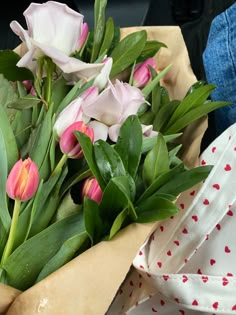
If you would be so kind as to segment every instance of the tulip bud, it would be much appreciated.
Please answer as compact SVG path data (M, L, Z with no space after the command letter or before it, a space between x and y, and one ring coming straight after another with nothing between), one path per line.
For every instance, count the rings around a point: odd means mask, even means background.
M78 121L69 126L63 133L60 139L59 143L61 151L65 154L70 158L74 158L73 159L82 157L83 155L82 149L74 133L74 131L78 131L83 133L87 135L93 142L94 138L94 133L93 129L85 125L83 121Z
M150 66L154 68L156 67L156 64L154 58L149 58L142 63L138 64L135 68L133 78L133 84L135 87L142 88L150 81L151 77L151 72L148 66Z
M81 49L86 41L88 34L89 30L88 25L87 23L83 23L82 28L82 32L78 42L78 52Z
M29 158L23 161L21 159L16 162L8 176L6 184L6 191L9 197L13 199L17 199L21 201L26 201L33 197L38 187L39 181L39 174L38 169L35 163Z
M82 188L82 198L86 196L95 201L98 203L101 201L102 195L102 191L96 179L97 178L90 176L92 177L87 178L84 182Z

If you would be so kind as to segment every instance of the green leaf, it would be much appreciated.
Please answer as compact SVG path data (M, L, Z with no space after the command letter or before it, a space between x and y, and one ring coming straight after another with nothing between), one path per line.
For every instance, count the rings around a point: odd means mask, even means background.
M65 98L70 91L71 90L71 86L67 84L67 81L63 78L65 77L61 77L54 82L53 81L52 94L52 103L54 108L54 112L56 112L58 108L61 103Z
M17 99L17 95L15 90L10 82L6 79L4 77L1 73L0 75L0 106L2 106L5 110L9 119L9 121L12 121L14 119L16 112L17 111L13 109L9 109L7 106L7 104L16 100Z
M100 173L105 183L108 183L112 177L120 176L124 176L126 175L126 171L123 163L121 158L117 152L106 142L102 140L98 140L94 145L94 154L96 163L98 167Z
M181 193L188 189L192 188L194 186L207 178L213 167L214 166L207 165L206 166L202 166L191 169L185 170L185 172L181 173L176 176L174 176L157 190L157 193L165 193L177 196Z
M111 78L118 74L127 68L132 65L132 64L138 57L141 53L145 45L147 37L147 35L146 31L141 30L143 31L138 31L130 34L128 35L120 41L118 45L114 48L111 54L111 56L113 59L113 64L112 69L110 74L110 78Z
M15 64L20 60L20 56L18 54L11 50L3 50L1 51L0 52L0 73L2 73L7 80L14 81L33 80L33 75L31 71L27 69L22 67L19 67Z
M83 214L79 213L70 216L51 225L38 234L26 241L13 252L8 258L2 267L6 272L8 285L12 286L21 290L25 290L33 285L43 267L54 257L66 240L67 240L76 235L81 231L84 231Z
M149 186L153 183L156 178L162 173L167 172L169 169L169 162L168 149L165 141L164 138L160 132L158 135L156 144L151 151L150 150L145 158L143 168L143 179L146 185Z
M205 102L211 93L216 87L216 86L212 84L209 84L201 86L200 87L192 91L192 93L187 94L176 109L168 123L167 128L169 128L175 122L185 114L197 106L199 106L203 107Z
M88 236L86 232L82 228L80 233L77 234L66 240L61 247L57 253L48 261L39 274L35 282L36 283L37 283L45 278L54 272L73 259L78 251L82 246L84 250L85 249L89 247Z
M108 52L111 46L114 35L114 22L112 18L111 17L107 20L106 24L104 38L101 46L99 55L103 55L103 54Z
M95 16L94 17L95 22L94 33L94 39L91 58L91 63L92 63L97 59L102 42L104 36L105 22L105 14L107 2L107 0L95 0L94 7L94 12Z
M18 150L14 133L11 126L6 113L3 107L1 105L0 108L0 129L2 134L3 140L5 144L5 148L7 156L7 168L8 172L9 172L18 159Z
M154 40L148 40L150 41L146 41L145 45L137 61L137 63L141 62L149 58L154 57L161 47L167 47L164 43Z
M179 212L179 208L172 202L169 200L164 198L157 195L155 195L141 203L139 205L136 209L137 214L139 218L135 222L144 223L153 222L157 221L164 220L174 215Z
M218 101L214 102L215 101L209 101L201 105L190 110L171 125L165 130L165 134L177 133L177 132L181 131L187 126L191 123L213 111L217 109L226 106L228 106L232 103L228 102L223 102Z
M104 179L100 173L98 166L97 166L94 154L94 149L93 144L91 140L86 134L76 131L74 133L80 144L83 151L84 156L91 171L96 178L102 190L104 189L105 185Z
M126 208L122 210L118 215L113 223L111 228L110 231L109 239L110 239L116 235L122 227L123 224L127 218L129 213L128 208Z
M92 245L96 244L100 239L103 232L103 222L100 216L100 212L98 204L93 200L89 199L90 198L84 198L83 207L84 218L85 228L88 236L89 236L91 244Z
M7 106L9 108L13 108L19 110L21 110L31 108L37 105L41 102L37 97L31 94L28 94L28 95L21 97L17 99L13 102L8 103Z
M169 65L163 70L150 82L142 89L142 92L145 98L149 97L148 96L153 90L157 85L159 82L165 75L169 70L171 68L172 64Z
M125 168L128 173L134 178L135 178L139 164L141 156L142 144L142 130L141 125L137 116L133 115L127 118L125 122L121 126L118 139L116 144L114 148L118 153L122 160Z
M161 131L164 135L165 133L165 128L169 121L173 113L178 106L179 106L180 102L179 100L173 100L168 103L162 106L156 114L153 124L153 126L154 130L159 131Z

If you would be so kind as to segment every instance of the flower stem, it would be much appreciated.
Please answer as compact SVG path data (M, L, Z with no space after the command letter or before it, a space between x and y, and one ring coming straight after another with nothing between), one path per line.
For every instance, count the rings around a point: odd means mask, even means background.
M4 250L1 261L1 265L5 265L4 264L7 258L11 255L15 239L17 225L20 209L21 202L19 199L15 199L14 207L13 212L12 220L10 228L9 236L5 247Z
M67 154L63 154L63 155L59 161L55 168L51 174L51 177L57 174L57 172L58 172L60 171L67 160L68 158Z

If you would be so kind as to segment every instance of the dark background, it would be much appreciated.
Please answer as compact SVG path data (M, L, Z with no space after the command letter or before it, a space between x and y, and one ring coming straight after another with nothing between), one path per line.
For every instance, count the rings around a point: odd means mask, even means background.
M121 27L134 26L171 25L176 25L180 26L188 51L193 71L198 80L206 80L204 70L202 59L202 54L206 46L211 23L212 19L233 4L236 0L107 0L107 17L112 16L116 25ZM24 10L28 7L31 2L42 3L47 1L35 1L19 0L9 5L9 9L0 10L0 49L14 49L20 42L19 38L11 31L9 25L12 20L17 20L20 24L26 28L25 21L23 14ZM73 9L79 12L85 16L85 20L89 25L89 27L93 27L93 12L94 0L67 0L58 2L65 3ZM216 137L214 123L214 112L209 115L209 126L207 132L205 133L202 145L203 149Z

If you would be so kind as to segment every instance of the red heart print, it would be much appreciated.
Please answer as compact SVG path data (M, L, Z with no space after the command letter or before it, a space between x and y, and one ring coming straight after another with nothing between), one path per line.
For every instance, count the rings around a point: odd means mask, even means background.
M233 311L236 311L236 303L232 308Z
M131 280L129 284L131 285L129 286L133 286L134 284L132 280Z
M185 314L184 310L179 310L179 311L181 315L185 315Z
M214 153L216 151L216 147L213 147L212 149L212 153Z
M197 306L198 305L198 301L197 300L193 300L192 305Z
M205 199L203 202L204 205L209 205L209 203L210 203L208 199Z
M191 194L189 195L194 196L195 192L195 190L194 190L189 193Z
M188 264L188 259L186 257L184 260L185 265L187 262Z
M224 286L228 285L229 282L227 278L223 277L222 282L223 287Z
M174 298L174 300L177 302L175 303L179 303L179 299L178 298Z
M163 275L163 278L166 282L169 278L169 276L167 275Z
M230 253L231 251L228 246L225 246L225 253Z
M183 211L184 207L184 204L182 203L181 202L180 207Z
M234 275L231 273L227 273L228 278L229 277L232 277Z
M213 184L215 185L211 186L217 190L220 190L220 185L218 184Z
M151 278L151 275L149 273L145 274L148 275L146 276Z
M203 159L201 162L201 165L205 165L206 163L205 159L204 161Z
M178 246L180 245L179 241L177 240L175 240L174 243L175 244Z
M196 223L198 220L198 216L194 215L193 214L192 218Z
M139 288L143 287L142 286L142 282L139 282Z
M236 151L236 147L234 147L234 151Z
M157 312L157 311L153 306L152 308L152 312Z
M199 269L198 268L197 274L202 274L202 271Z
M188 281L188 277L185 275L183 275L182 278L182 282L184 283Z
M160 229L162 233L164 230L164 226L160 226Z
M221 230L221 225L219 224L216 225L217 230Z
M158 261L160 262L157 262L158 267L161 268L162 266L162 262Z
M144 269L144 266L142 265L139 266L140 269Z
M129 297L132 297L133 291L131 291L131 294L130 292Z
M219 303L218 302L214 302L212 305L212 306L216 311L218 308Z
M143 253L140 249L139 254L140 256L144 254Z
M226 171L231 171L231 166L228 164L227 163L224 169Z
M164 306L165 305L165 301L161 300L160 302L161 306Z
M188 231L185 227L182 231L183 234L188 234Z
M167 253L168 256L171 256L172 254L170 250L168 250Z
M206 240L210 239L209 238L209 234L206 235Z
M212 267L216 262L214 259L210 259L210 263Z
M203 282L206 283L208 280L208 276L204 276L204 275L201 277Z
M123 290L121 288L119 292L120 295L123 294Z
M227 213L228 216L233 216L233 211L231 210L230 209Z

